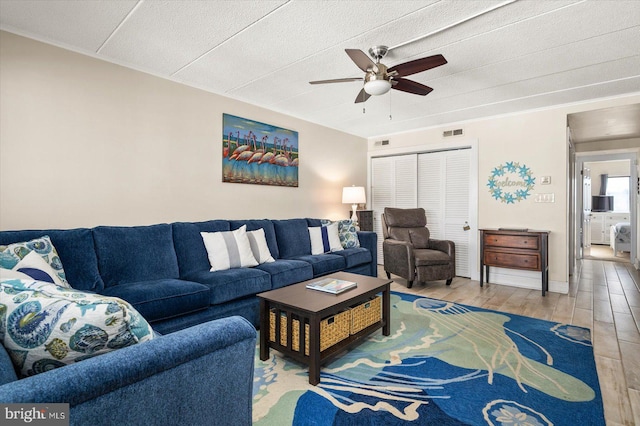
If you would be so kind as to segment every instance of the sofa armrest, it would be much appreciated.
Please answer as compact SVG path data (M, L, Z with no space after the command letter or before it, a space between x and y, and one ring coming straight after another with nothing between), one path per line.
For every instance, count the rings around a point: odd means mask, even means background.
M383 242L384 268L386 272L401 276L409 281L413 281L415 277L415 259L413 253L413 245L410 243L405 241L389 239L385 239Z
M443 240L429 239L429 248L440 251L446 253L453 259L455 259L455 245L453 241Z
M358 238L361 247L368 249L371 253L372 258L371 265L370 276L377 277L377 257L378 251L377 242L378 238L377 233L369 231L357 231Z
M70 403L70 424L151 424L158 425L173 424L208 425L213 424L250 425L252 421L252 393L256 335L256 330L246 319L235 316L207 322L140 344L135 345L67 366L0 386L0 402Z

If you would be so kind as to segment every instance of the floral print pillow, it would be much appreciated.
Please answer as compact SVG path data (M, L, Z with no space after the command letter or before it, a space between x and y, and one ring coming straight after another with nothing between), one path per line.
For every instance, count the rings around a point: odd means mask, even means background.
M356 228L351 219L337 221L338 225L338 231L340 240L342 247L346 249L349 248L360 247L359 241ZM332 221L328 220L321 220L322 225L327 225L333 223Z
M11 358L17 371L24 377L33 375L80 361L114 350L153 339L153 331L144 318L130 305L121 299L64 288L47 282L12 279L0 280L0 340Z
M39 238L26 242L20 242L7 245L0 245L0 268L11 270L30 253L34 251L42 257L53 269L57 273L58 277L63 283L68 285L62 263L55 248L52 243L49 236L46 235Z

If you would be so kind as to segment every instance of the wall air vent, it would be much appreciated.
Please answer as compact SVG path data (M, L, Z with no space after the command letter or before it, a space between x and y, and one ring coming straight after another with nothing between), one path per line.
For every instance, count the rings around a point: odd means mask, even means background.
M374 146L384 146L389 145L389 140L383 140L381 141L376 141L374 144Z
M455 129L451 130L448 130L443 132L443 137L445 137L458 136L463 135L463 129Z

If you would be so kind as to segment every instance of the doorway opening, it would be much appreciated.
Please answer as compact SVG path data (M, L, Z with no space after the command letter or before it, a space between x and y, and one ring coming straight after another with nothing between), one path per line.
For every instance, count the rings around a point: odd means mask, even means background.
M586 192L582 200L587 200L587 205L582 207L587 213L586 229L584 231L586 237L583 249L583 258L588 259L603 260L630 263L631 241L630 205L631 175L631 161L627 159L617 160L583 162L583 182L588 181L583 187Z
M569 176L568 185L569 200L567 223L569 231L569 275L573 275L580 259L593 256L600 258L608 257L608 252L600 252L601 248L611 247L612 236L616 237L616 230L612 231L612 226L617 224L620 218L622 223L626 223L627 215L631 235L630 247L621 245L610 250L621 249L613 260L618 260L622 253L629 253L630 262L636 269L640 269L638 240L639 224L638 202L640 198L638 160L640 153L640 102L567 114L567 147ZM624 170L616 169L608 170L618 161L626 161ZM628 216L626 206L620 206L619 201L628 202ZM603 179L606 179L606 185L602 185Z
M636 164L637 152L615 153L608 154L593 152L575 154L575 179L577 191L574 216L576 223L576 259L594 259L629 263L636 259L637 235L637 184L638 174Z

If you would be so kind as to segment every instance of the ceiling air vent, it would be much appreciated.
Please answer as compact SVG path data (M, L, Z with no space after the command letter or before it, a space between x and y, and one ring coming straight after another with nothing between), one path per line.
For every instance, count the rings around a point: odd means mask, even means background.
M384 146L389 145L389 140L383 140L381 141L376 141L374 144L374 146Z
M463 135L463 129L455 129L451 130L448 130L443 132L443 137L445 137L458 136Z

